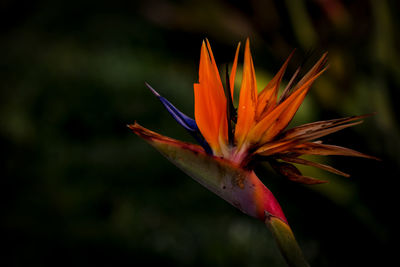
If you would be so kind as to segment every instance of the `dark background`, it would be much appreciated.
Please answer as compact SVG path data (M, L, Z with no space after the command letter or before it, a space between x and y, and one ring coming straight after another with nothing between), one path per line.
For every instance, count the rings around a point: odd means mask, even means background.
M4 1L0 3L0 74L1 220L2 266L149 266L154 263L163 266L284 266L284 262L270 234L263 224L244 215L193 181L125 127L136 120L146 127L180 140L191 140L143 85L146 80L188 115L193 115L193 83L197 81L200 46L203 38L209 38L218 64L222 66L232 61L237 43L250 36L259 89L263 87L295 47L297 52L288 69L289 75L305 60L312 63L325 51L329 52L330 68L315 84L294 120L294 124L374 112L378 113L360 125L325 138L326 142L350 147L381 158L382 162L355 158L333 157L321 160L353 175L349 179L310 169L304 173L330 180L329 184L310 187L289 183L266 168L258 174L279 200L307 258L313 266L388 266L397 251L395 232L397 227L399 162L400 133L398 123L400 73L398 1L343 1L337 0L287 1L164 1Z

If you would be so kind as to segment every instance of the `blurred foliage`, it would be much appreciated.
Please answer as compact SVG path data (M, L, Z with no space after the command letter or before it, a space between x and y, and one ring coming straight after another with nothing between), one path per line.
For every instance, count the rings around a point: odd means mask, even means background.
M209 38L218 63L222 67L232 61L237 43L250 36L260 90L277 70L292 50L298 48L287 72L292 74L299 65L310 66L323 51L329 51L330 69L317 81L295 119L294 124L358 114L378 112L363 124L325 138L326 142L347 146L383 158L382 163L360 159L333 157L324 160L352 175L349 180L306 168L306 173L329 179L332 183L312 187L300 186L283 180L267 168L259 167L260 176L279 200L307 257L313 266L389 266L397 243L394 233L397 227L397 188L394 184L400 175L400 141L398 100L400 83L399 48L399 3L395 1L347 1L333 0L293 1L179 1L155 0L138 2L96 1L0 1L0 46L2 53L0 64L0 121L2 212L1 229L5 250L1 266L80 266L109 265L149 266L156 263L165 266L284 266L284 262L265 225L245 216L194 182L127 129L125 125L136 120L146 127L178 139L192 141L144 86L146 80L186 113L193 114L192 84L196 81L200 46L203 38Z

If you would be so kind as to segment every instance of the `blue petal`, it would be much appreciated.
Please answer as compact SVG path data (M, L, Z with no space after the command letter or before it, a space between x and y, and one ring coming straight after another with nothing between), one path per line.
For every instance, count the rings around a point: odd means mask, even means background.
M205 150L207 154L212 154L212 151L209 145L201 134L195 120L186 115L179 110L166 99L163 97L153 88L146 82L144 83L161 102L167 110L177 122L189 132L199 143Z

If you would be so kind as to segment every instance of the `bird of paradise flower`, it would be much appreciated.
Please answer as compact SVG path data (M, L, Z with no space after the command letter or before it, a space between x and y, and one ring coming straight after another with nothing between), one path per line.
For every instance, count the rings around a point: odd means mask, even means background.
M257 91L255 72L248 39L247 38L244 53L243 76L240 91L238 107L233 106L233 95L240 43L238 44L233 64L229 76L227 68L225 87L224 87L208 40L202 41L199 71L199 82L194 84L195 120L185 115L146 83L147 87L154 93L177 122L181 125L199 142L200 146L180 141L158 134L143 127L136 123L127 126L135 133L156 148L173 163L201 184L246 214L264 221L272 233L287 263L291 266L309 266L296 241L286 218L278 202L268 188L259 180L254 171L255 162L266 161L279 173L290 180L305 184L318 184L326 182L315 178L304 176L293 164L301 164L315 167L344 176L348 175L330 166L300 158L303 155L335 155L354 156L375 159L377 158L343 147L325 144L317 139L345 128L359 124L366 115L314 122L285 130L303 101L312 84L326 69L327 53L323 54L317 63L300 79L298 78L299 68L294 74L278 99L278 92L282 78L293 53L288 58L278 72L261 92Z

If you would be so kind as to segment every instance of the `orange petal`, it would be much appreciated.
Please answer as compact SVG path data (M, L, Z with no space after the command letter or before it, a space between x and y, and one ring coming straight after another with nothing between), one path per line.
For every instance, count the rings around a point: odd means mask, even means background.
M278 105L279 104L285 100L289 95L292 88L292 83L293 85L294 81L299 73L301 68L299 66L292 76L282 93L278 101Z
M308 135L310 135L326 129L331 128L350 122L362 119L372 115L370 114L366 114L364 115L347 117L338 119L334 119L304 124L293 128L286 131L282 134L281 139L286 139L284 140L291 139L301 137L305 137Z
M304 184L311 185L326 183L328 181L321 180L314 178L306 176L303 176L301 172L293 165L289 163L285 162L280 162L275 160L270 162L271 167L278 173L284 176L290 180L291 181Z
M240 95L238 109L238 117L237 124L235 130L235 139L237 142L237 147L240 148L248 133L253 124L254 119L255 115L255 111L257 100L257 90L255 73L252 59L250 49L249 38L246 41L244 57L243 74L242 82L240 91Z
M310 161L305 159L294 157L290 157L280 156L279 158L287 162L305 165L314 167L333 173L346 177L350 177L350 175L340 171L328 165L323 164L316 162Z
M294 50L289 56L273 79L269 82L265 88L259 93L256 111L256 118L258 122L261 119L272 109L276 106L277 97L281 81L286 69L288 64L294 53Z
M297 90L298 89L306 83L312 77L318 73L322 69L326 62L328 53L324 53L317 63L308 71L306 75L303 76L303 77L297 84L294 88L293 91Z
M212 66L214 70L215 77L212 78L216 79L216 82L220 84L222 88L222 83L220 77L217 65L216 64L215 58L214 58L210 44L208 40L209 39L206 39L207 49L208 49L209 57L210 57ZM223 90L222 91L223 93Z
M252 130L249 137L254 143L258 142L262 144L267 142L271 140L285 128L291 120L297 111L304 99L308 91L315 79L319 77L323 73L325 69L315 75L311 78L300 88L291 95L284 101L273 110L259 122L257 124Z
M226 100L219 74L211 49L207 41L208 49L204 41L201 50L199 73L199 84L194 84L195 106L195 118L200 131L213 150L213 151L218 153L220 150L219 140L221 135L223 136L222 140L227 140L227 134L226 127L220 127L221 123L221 120L226 121ZM220 129L226 132L220 133Z
M289 139L285 138L279 140L275 142L271 142L267 143L256 150L254 154L259 154L265 156L283 152L291 152L294 147L301 144L324 136L358 124L362 123L362 121L358 121L360 122L356 122L343 125L339 125L334 127L313 132L311 131L310 133L306 132L305 134Z
M262 156L269 156L274 154L288 151L293 147L297 146L300 142L296 139L294 140L279 140L275 142L271 142L264 145L257 149L254 153L254 154L258 154Z
M241 43L239 42L237 47L234 60L231 71L230 76L230 82L229 80L230 85L232 100L233 102L234 96L234 88L235 78L236 74L237 66L239 51Z
M372 159L379 160L378 158L359 152L348 148L332 145L324 144L313 142L309 142L307 143L301 144L296 146L290 150L292 152L301 154L316 155L321 155L325 156L330 155L336 155L347 156L362 157Z

